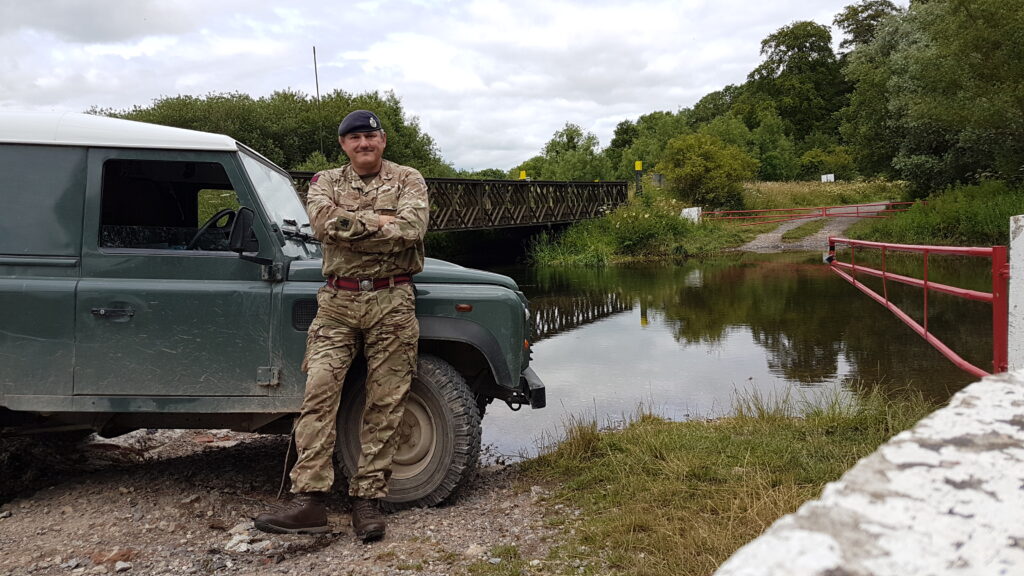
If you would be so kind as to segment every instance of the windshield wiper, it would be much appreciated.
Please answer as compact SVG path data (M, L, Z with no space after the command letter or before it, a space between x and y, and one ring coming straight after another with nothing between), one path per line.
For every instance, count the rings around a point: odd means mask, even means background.
M296 238L305 241L318 244L321 242L311 234L306 232L301 231L301 228L310 227L310 223L306 223L299 226L295 220L287 219L283 220L285 226L280 227L282 232L286 237Z

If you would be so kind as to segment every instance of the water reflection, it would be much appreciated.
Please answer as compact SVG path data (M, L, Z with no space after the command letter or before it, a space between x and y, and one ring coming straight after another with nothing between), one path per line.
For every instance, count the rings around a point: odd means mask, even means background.
M916 386L931 398L943 399L971 381L882 307L827 270L817 255L738 255L732 258L679 265L575 270L518 268L499 270L516 278L530 299L536 325L534 367L548 386L549 408L512 414L501 406L491 407L485 420L484 440L506 454L533 448L543 434L555 434L569 416L596 417L600 422L628 418L641 403L670 418L681 419L721 415L730 412L736 391L753 390L763 395L846 393L877 382L890 387ZM991 313L988 305L933 295L929 299L929 328L967 359L987 369L991 358ZM920 291L889 285L889 296L919 321L924 310ZM932 263L932 276L978 278L970 262L945 265Z

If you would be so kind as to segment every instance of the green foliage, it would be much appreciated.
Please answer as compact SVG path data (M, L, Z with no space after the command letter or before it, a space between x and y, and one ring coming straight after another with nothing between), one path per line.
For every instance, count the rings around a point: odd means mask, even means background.
M585 131L577 124L567 123L564 128L556 132L546 144L541 155L532 158L509 171L510 177L518 179L520 171L525 170L528 177L534 180L583 181L607 180L611 179L612 169L607 157L599 152L599 141L595 135Z
M660 163L666 151L667 144L672 138L691 132L687 118L687 113L683 111L675 113L664 111L659 111L640 116L636 123L637 135L621 155L619 165L614 168L614 178L630 180L634 177L634 163L638 160L643 162L645 167L655 167Z
M831 46L831 34L828 27L809 21L799 21L783 27L761 41L762 63L749 74L747 91L771 101L785 124L787 135L798 142L815 130L834 132L836 127L833 115L843 106L843 95L846 89L838 62Z
M305 160L294 167L295 171L317 172L334 167L334 166L321 151L317 150L309 154L309 156Z
M683 204L655 189L634 199L601 218L572 225L560 236L556 238L543 234L534 239L530 247L530 259L535 264L543 266L602 266L610 263L707 255L723 249L741 244L746 238L734 229L715 222L693 223L679 217Z
M774 110L766 110L760 114L760 124L752 133L752 137L755 156L759 162L757 177L760 181L786 181L795 179L799 171L799 163L793 142L786 136L782 119Z
M495 168L489 168L475 171L459 170L455 177L469 179L479 179L502 180L509 179L509 175L506 171ZM518 174L516 174L516 178L518 179Z
M840 42L840 49L853 49L870 44L874 39L879 26L889 17L900 12L899 8L889 0L860 0L860 2L846 6L841 13L834 18L834 24L845 33L846 37Z
M285 90L257 99L241 93L216 93L201 97L182 95L158 99L149 107L136 106L129 110L93 109L93 113L182 128L225 134L251 147L286 169L297 169L315 166L337 166L347 162L337 142L337 125L344 116L355 109L371 109L379 116L388 135L385 157L396 162L415 167L429 177L451 176L455 171L442 160L433 139L422 131L416 118L406 118L398 97L393 93L373 92L353 95L336 89L319 100L300 92Z
M710 574L739 547L751 540L782 515L790 513L886 440L909 427L935 407L917 395L890 397L874 389L852 399L839 393L794 399L789 393L777 399L748 394L736 399L736 416L712 421L668 422L642 411L626 429L599 433L595 423L581 423L568 431L565 440L522 467L530 483L557 482L559 489L552 499L581 511L571 539L553 552L553 562L589 550L585 557L603 559L611 573L657 575Z
M889 18L878 30L874 41L855 50L849 55L844 71L846 78L856 86L850 96L849 104L837 115L841 119L840 132L851 149L860 173L890 177L895 175L891 162L898 152L901 137L896 112L888 105L895 77L889 66L889 59L904 39L906 26L902 18Z
M742 208L742 182L751 179L759 164L738 146L727 144L712 136L705 134L686 134L669 141L663 158L657 166L658 171L664 174L670 189L682 200L693 205L708 208Z
M994 177L1017 183L1024 178L1024 116L1024 71L1018 63L1024 58L1024 45L1019 34L1024 27L1024 12L1017 3L995 0L914 2L908 11L881 19L873 41L852 51L845 73L856 86L848 108L842 112L843 131L861 167L880 171L887 161L892 172L913 182L919 196L959 183L971 183Z
M572 225L560 237L553 237L543 233L532 240L529 251L531 263L542 266L578 266L593 267L602 266L614 260L615 247L606 221L601 219L593 221L584 221Z
M804 153L800 159L800 170L802 178L811 179L817 179L824 174L834 174L837 180L849 180L855 178L857 174L853 156L846 147L836 146L825 149L813 148Z
M724 114L699 127L698 132L714 137L727 144L743 149L753 156L757 153L754 144L754 136L740 118L732 114Z
M854 237L871 240L912 244L959 245L1005 245L1009 243L1009 221L1011 216L1024 214L1024 189L1010 187L999 181L986 181L976 185L958 187L928 198L925 204L916 204L907 212L894 215L887 219L871 221L859 224L848 230L848 234Z
M639 129L636 123L629 120L622 120L616 127L608 147L604 149L602 153L606 158L609 168L613 170L622 163L622 156L625 152L633 143L639 135Z
M652 193L644 195L607 215L608 229L611 234L618 255L647 257L656 256L667 256L675 238L686 234L689 222L679 217L677 204L658 197Z
M688 114L688 120L692 128L699 125L708 123L721 116L731 113L735 114L735 101L742 91L742 87L735 85L728 85L724 88L710 93L701 98L693 107Z

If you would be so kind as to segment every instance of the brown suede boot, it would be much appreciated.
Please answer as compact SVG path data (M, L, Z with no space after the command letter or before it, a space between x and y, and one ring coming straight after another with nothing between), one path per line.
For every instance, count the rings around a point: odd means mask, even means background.
M386 522L380 510L379 503L376 499L353 498L352 505L352 524L356 534L364 543L381 539L385 534Z
M265 532L303 534L323 533L328 531L328 524L325 503L325 494L321 492L312 492L295 494L291 505L278 511L260 514L253 520L256 528Z

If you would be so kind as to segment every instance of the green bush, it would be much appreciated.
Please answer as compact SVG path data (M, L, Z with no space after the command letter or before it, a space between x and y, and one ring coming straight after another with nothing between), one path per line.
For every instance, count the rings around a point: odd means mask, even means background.
M907 212L895 215L887 219L861 223L849 230L848 234L857 238L881 241L912 244L961 245L1006 245L1009 239L1009 220L1012 215L1024 214L1024 189L1010 187L1003 181L988 181L977 185L957 187L940 194L930 196L925 203L915 205Z
M658 172L664 174L669 188L680 200L709 209L717 208L734 209L742 208L742 198L743 182L751 179L757 171L758 163L738 146L727 144L713 136L698 133L679 136L669 141L663 158L657 167Z
M721 249L741 244L745 239L734 228L715 222L693 223L678 216L684 204L655 189L621 206L602 218L576 223L556 239L544 233L534 239L530 247L530 258L537 265L599 266L616 262L706 255Z
M804 153L800 160L801 174L805 179L816 180L823 174L834 174L837 180L851 180L857 176L854 158L846 147L834 146L827 149L814 148Z

